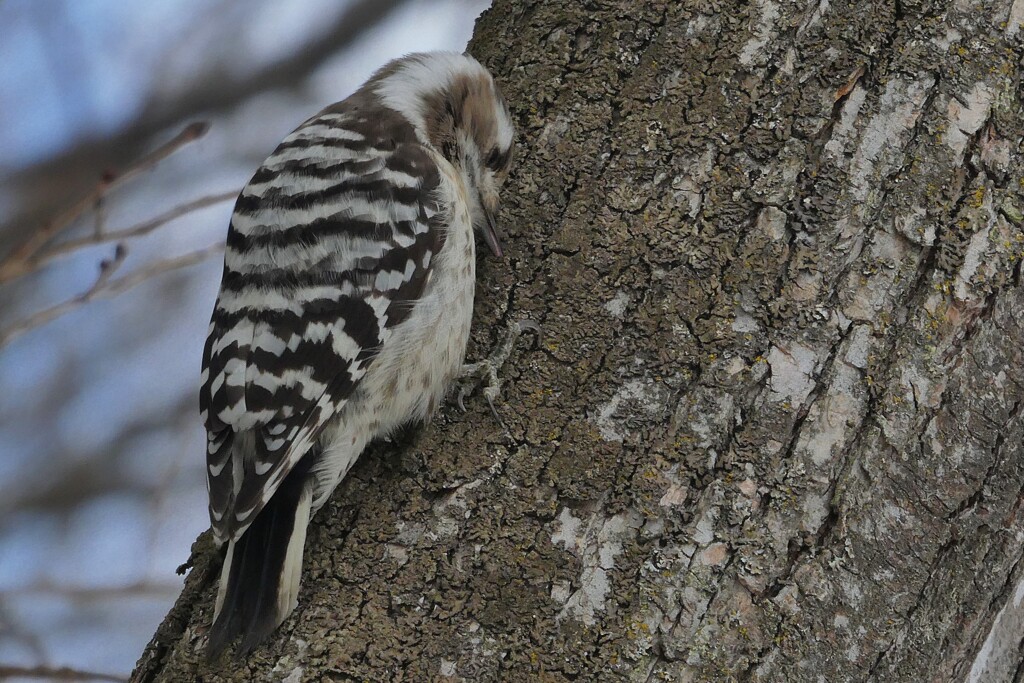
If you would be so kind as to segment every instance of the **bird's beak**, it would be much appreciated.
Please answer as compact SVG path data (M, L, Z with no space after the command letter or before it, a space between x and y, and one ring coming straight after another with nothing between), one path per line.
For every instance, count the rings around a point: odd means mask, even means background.
M483 228L484 237L487 244L494 256L499 259L503 258L503 251L498 231L497 230L495 216L498 208L496 205L492 206L481 196L481 204L485 218L485 224Z

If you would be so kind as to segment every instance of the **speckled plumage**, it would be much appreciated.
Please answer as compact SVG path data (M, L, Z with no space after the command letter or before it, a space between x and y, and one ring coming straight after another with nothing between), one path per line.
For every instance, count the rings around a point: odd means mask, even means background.
M306 121L281 143L240 193L229 229L223 279L204 354L201 409L208 436L208 484L212 527L217 541L228 545L209 648L214 654L240 634L246 651L263 639L295 608L306 526L371 440L409 422L429 418L461 366L470 329L475 281L475 226L498 256L501 251L493 223L498 191L511 162L512 128L503 100L487 71L470 57L451 53L414 54L385 66L355 94Z

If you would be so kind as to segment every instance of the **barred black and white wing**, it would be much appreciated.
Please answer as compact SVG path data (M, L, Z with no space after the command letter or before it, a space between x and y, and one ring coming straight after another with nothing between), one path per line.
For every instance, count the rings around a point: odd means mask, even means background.
M212 526L219 542L238 539L300 460L312 448L327 422L340 412L395 326L405 319L421 294L445 238L443 210L436 199L440 178L436 164L405 118L365 97L354 97L313 117L285 139L254 176L237 200L228 235L222 287L213 315L204 355L201 408L208 435L208 483Z

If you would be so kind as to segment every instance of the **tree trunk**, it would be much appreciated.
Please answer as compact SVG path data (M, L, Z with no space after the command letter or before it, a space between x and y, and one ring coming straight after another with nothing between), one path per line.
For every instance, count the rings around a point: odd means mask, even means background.
M308 680L367 681L1020 681L1024 676L1024 538L1022 442L1024 394L1022 83L1024 0L853 2L682 2L497 0L480 22L470 49L495 71L520 125L518 160L505 195L506 262L482 261L471 359L485 355L505 322L532 317L545 329L539 350L520 343L504 373L499 425L477 398L466 415L451 407L402 443L380 445L367 453L310 529L299 609L247 662L203 663L220 559L201 537L183 595L141 658L135 681Z

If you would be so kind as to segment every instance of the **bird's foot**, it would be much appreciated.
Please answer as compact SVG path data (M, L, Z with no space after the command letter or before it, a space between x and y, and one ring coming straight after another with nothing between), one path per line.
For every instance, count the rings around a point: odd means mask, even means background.
M504 427L494 403L500 393L501 383L498 373L507 361L518 338L525 332L533 332L536 336L536 345L540 345L541 329L537 322L527 319L510 324L494 349L486 359L478 362L463 365L458 375L459 388L456 400L461 411L465 412L464 398L477 386L483 384L483 394L496 420Z

